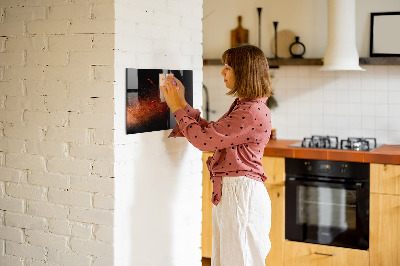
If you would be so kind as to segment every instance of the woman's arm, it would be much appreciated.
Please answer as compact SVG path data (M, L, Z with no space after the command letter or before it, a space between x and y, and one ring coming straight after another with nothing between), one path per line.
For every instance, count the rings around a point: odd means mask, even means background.
M227 148L250 142L256 142L256 132L259 132L256 127L266 127L262 123L258 124L250 110L238 109L232 111L228 116L221 118L218 122L210 123L205 127L201 127L199 123L194 119L186 114L183 110L175 110L174 115L179 123L180 132L188 139L191 144L202 151L208 151Z
M206 127L211 123L215 123L213 122L209 122L206 120L200 117L200 111L197 109L192 108L188 103L184 109L184 110L188 116L189 116L199 123L198 124L203 128ZM179 120L177 124L172 131L168 137L184 137L184 136L180 130L179 125Z
M161 88L163 92L168 105L173 113L178 109L183 109L187 115L191 117L197 121L202 127L208 126L210 122L200 117L200 111L191 107L186 101L184 97L185 89L181 81L172 76L168 76L166 82L162 88ZM179 120L178 123L172 131L169 137L185 137L180 131L179 126Z

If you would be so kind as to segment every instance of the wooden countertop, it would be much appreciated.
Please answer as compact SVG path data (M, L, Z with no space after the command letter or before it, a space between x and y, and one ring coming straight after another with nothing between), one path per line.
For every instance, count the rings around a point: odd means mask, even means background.
M290 147L289 145L302 141L300 140L270 140L264 151L264 156L271 156L291 158L311 159L322 160L347 161L356 162L374 163L395 164L400 164L400 145L385 145L378 147L378 148L368 152L364 151L340 150L310 148Z

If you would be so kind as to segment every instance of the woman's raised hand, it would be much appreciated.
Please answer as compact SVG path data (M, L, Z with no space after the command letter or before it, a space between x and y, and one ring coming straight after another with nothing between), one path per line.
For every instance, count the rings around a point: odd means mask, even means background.
M178 94L181 106L184 108L186 107L187 103L185 99L185 88L183 84L182 84L180 80L172 76L171 78L176 82L178 88Z
M173 77L169 76L168 76L164 86L161 87L161 89L164 94L167 105L168 105L172 112L174 112L179 109L184 109L186 106L186 101L184 97L184 87L182 83L177 79Z

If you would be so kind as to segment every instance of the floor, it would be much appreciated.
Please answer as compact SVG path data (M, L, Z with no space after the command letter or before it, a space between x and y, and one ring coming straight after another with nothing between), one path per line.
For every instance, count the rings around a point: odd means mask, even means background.
M203 256L202 261L202 266L211 266L211 259L209 258L204 258Z

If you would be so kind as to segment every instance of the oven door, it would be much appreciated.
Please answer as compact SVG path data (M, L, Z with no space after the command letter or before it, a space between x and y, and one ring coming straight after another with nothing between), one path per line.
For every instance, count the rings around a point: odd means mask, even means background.
M286 177L286 200L285 213L286 217L285 230L286 239L296 241L352 248L367 250L369 246L369 187L368 183L354 183L323 181L317 179L310 181L310 178Z

